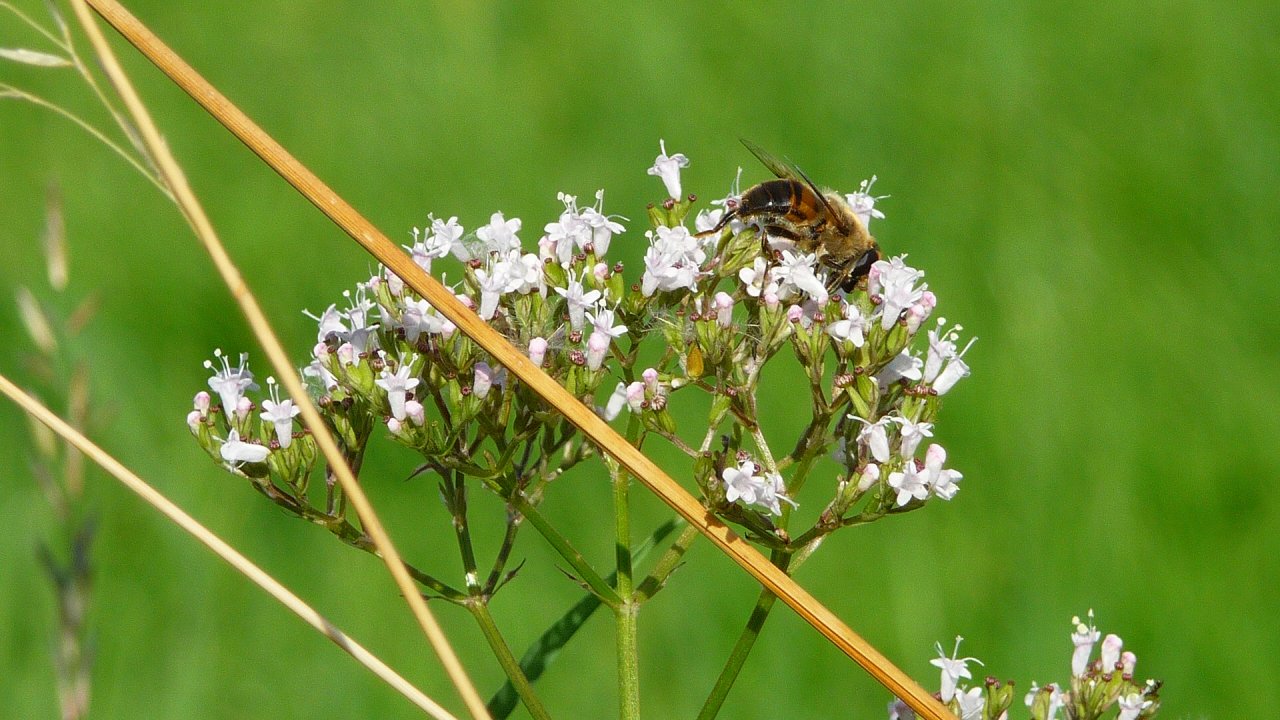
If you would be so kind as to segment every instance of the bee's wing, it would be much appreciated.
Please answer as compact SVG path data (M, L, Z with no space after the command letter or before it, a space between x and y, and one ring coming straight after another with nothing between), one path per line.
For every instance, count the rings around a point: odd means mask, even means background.
M784 158L779 158L753 142L744 138L739 138L743 145L779 178L795 180L807 184L817 197L827 212L828 217L839 226L841 230L848 231L843 222L841 214L835 212L827 200L823 191L795 164Z
M802 172L795 165L788 161L775 156L753 142L744 138L740 138L741 143L779 178L807 181Z

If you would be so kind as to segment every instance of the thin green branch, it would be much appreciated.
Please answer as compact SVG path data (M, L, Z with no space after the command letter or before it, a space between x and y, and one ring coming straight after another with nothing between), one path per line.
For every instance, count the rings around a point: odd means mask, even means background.
M131 165L169 199L173 199L169 190L162 181L139 161L87 121L70 111L44 98L4 83L0 83L0 98L9 97L24 100L62 116L77 125L97 140L101 142Z

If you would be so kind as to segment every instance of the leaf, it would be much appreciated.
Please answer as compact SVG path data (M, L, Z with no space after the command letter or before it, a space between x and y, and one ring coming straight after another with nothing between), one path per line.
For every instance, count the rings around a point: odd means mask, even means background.
M66 67L72 64L70 60L59 56L22 48L0 48L0 58L8 59L13 61L30 65L45 67Z

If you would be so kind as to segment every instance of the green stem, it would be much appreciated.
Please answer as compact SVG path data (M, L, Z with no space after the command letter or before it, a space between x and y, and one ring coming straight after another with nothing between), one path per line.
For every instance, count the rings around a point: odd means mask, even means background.
M697 717L697 720L711 720L716 717L751 651L776 600L776 596L766 588L762 588L754 608L714 686ZM790 561L790 554L775 551L770 559L774 564L785 572Z
M466 605L476 621L495 656L531 717L537 720L550 720L550 716L546 710L497 627L488 609L486 602L478 596Z
M615 464L611 464L615 521L617 571L616 576L617 591L622 601L615 611L620 714L621 720L639 720L639 686L637 624L638 604L634 595L632 557L629 523L629 476Z
M512 504L576 572L581 580L610 607L617 607L621 600L617 592L587 562L584 556L571 545L566 538L557 531L521 492L517 490L507 497Z

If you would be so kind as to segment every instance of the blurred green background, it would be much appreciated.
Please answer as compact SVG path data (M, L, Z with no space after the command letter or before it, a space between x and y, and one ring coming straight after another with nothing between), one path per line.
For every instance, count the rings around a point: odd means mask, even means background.
M833 537L798 579L906 670L935 689L932 643L959 635L996 677L1060 682L1068 676L1070 616L1095 608L1102 631L1119 633L1139 656L1139 676L1165 679L1165 718L1266 717L1275 712L1280 600L1280 447L1276 267L1280 259L1280 6L1273 2L1065 3L419 3L182 3L136 0L129 4L155 31L394 239L434 212L476 228L496 209L524 219L526 244L560 211L554 193L608 191L608 209L639 221L662 188L646 174L660 139L691 158L685 190L719 198L740 164L749 183L766 175L735 140L743 135L795 160L819 181L848 190L875 172L887 217L873 228L884 246L926 270L943 314L980 338L968 357L974 374L948 396L937 434L966 478L955 501ZM206 461L182 422L214 346L261 355L179 215L139 176L69 123L25 104L0 103L0 285L7 300L20 283L48 293L39 248L46 184L64 187L74 291L101 293L101 310L80 347L91 359L99 442L440 699L458 705L379 563L282 514ZM93 717L416 717L414 709L119 486L98 473L88 488L101 525L95 549ZM370 259L121 42L118 46L233 254L299 361L315 338L301 308L321 309L370 271ZM54 717L53 598L33 548L53 531L49 511L28 472L24 418L9 404L0 405L0 528L0 716ZM754 601L753 582L704 543L641 617L644 716L692 717ZM889 695L787 610L775 614L722 715L726 718L882 718ZM413 458L384 444L364 476L404 552L443 573L456 573L452 542L430 482L403 482ZM557 718L615 716L611 624L596 617L538 686ZM531 531L517 550L527 568L494 605L499 622L521 648L579 595ZM553 492L547 509L602 566L609 557L607 493L599 479L584 474ZM2 64L0 77L103 119L70 72ZM467 615L443 606L438 611L484 693L500 679ZM8 300L0 311L0 371L21 376L29 343ZM792 436L788 380L780 375L767 397L778 436ZM0 46L48 47L7 15L0 14ZM637 534L667 516L655 500L637 491ZM637 274L641 244L636 231L613 246Z

